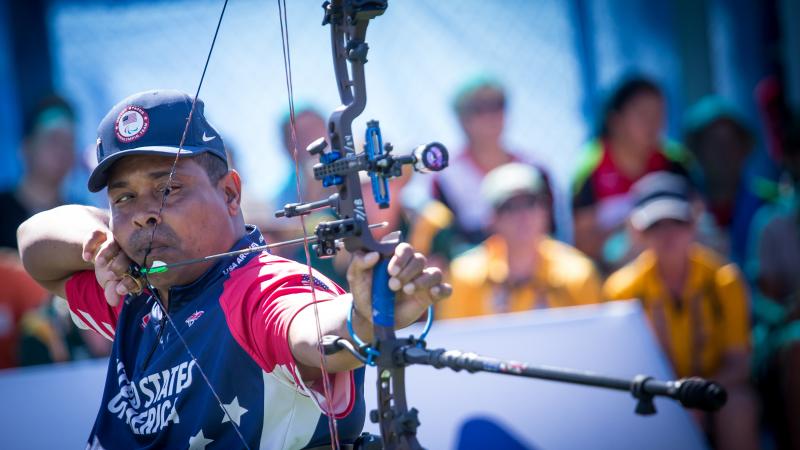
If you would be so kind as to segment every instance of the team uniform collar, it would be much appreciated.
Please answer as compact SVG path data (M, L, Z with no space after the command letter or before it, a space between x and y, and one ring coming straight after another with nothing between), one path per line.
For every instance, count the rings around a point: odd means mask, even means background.
M227 275L234 269L243 265L259 253L255 252L246 254L233 256L228 256L220 259L211 267L197 279L189 284L174 286L169 289L170 309L177 308L191 301L199 296L208 288L222 277ZM246 225L246 232L228 251L234 251L267 244L264 237L257 227L253 225Z

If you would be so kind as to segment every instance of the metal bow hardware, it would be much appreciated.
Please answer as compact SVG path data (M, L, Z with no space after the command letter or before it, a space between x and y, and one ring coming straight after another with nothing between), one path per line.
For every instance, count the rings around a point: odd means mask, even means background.
M481 371L581 384L628 391L639 400L635 411L640 414L654 414L655 410L652 400L657 395L672 397L688 407L718 409L726 400L725 391L717 384L697 378L662 383L648 376L639 376L632 380L623 380L582 372L554 368L534 367L524 363L499 360L458 351L426 350L424 338L431 324L432 310L428 310L428 322L420 338L395 336L394 295L388 286L387 266L398 240L377 242L369 232L359 173L364 172L370 176L374 200L382 208L388 207L390 201L387 183L390 178L401 175L402 165L411 165L418 172L440 171L447 166L448 154L444 146L434 143L419 147L408 156L393 156L391 144L383 144L377 120L368 121L363 152L356 152L352 131L352 122L366 107L366 88L364 69L369 48L365 40L369 21L385 13L388 0L333 0L322 5L325 11L323 25L330 25L333 61L338 90L342 105L333 112L327 125L331 149L322 137L307 149L321 161L313 167L315 179L327 187L336 187L338 192L327 199L308 203L291 204L275 214L280 218L307 214L315 209L330 207L337 220L320 223L315 230L315 251L319 257L333 256L339 248L334 243L340 240L348 251L374 251L382 255L373 273L372 300L373 342L363 343L349 327L357 348L340 336L326 336L323 344L326 355L346 349L357 358L377 369L378 406L370 414L370 419L379 425L382 443L364 443L364 448L403 449L421 449L415 434L419 425L418 410L408 407L405 393L404 372L407 365L421 364L473 372Z
M399 239L376 241L369 230L382 224L370 225L367 217L359 174L364 171L370 178L374 201L383 209L390 205L389 180L402 174L402 166L411 166L416 172L434 172L448 167L448 153L444 146L435 142L417 147L408 155L395 155L391 144L383 143L378 121L368 122L362 151L356 151L351 124L364 111L367 96L364 69L369 48L365 40L368 22L384 13L388 6L388 0L332 0L323 4L324 14L323 25L330 25L333 63L341 105L330 116L326 140L323 136L306 149L320 160L313 168L314 178L337 192L325 199L289 204L276 213L277 217L300 217L304 233L304 238L168 264L158 261L148 261L146 252L143 266L134 272L143 277L154 296L163 304L147 278L148 274L163 272L173 267L285 245L304 243L312 296L316 295L311 271L308 244L314 242L314 250L319 257L332 257L343 247L350 251L377 252L382 256L373 271L372 302L373 341L365 343L351 330L351 339L338 336L321 336L319 316L314 302L324 393L331 408L331 388L324 356L345 350L366 364L377 368L378 405L370 414L370 419L380 426L380 439L364 435L355 448L376 450L422 449L415 435L420 424L417 410L407 406L404 379L405 366L415 364L473 372L488 372L586 385L630 392L637 399L636 414L654 414L653 396L664 396L675 399L687 407L711 410L719 409L726 401L726 391L716 383L698 378L662 382L646 376L638 376L631 380L615 378L573 370L532 366L521 362L501 360L453 350L428 350L424 339L432 322L432 308L428 312L428 322L420 338L395 336L394 293L388 288L388 264ZM278 0L292 135L296 143L285 0ZM306 236L304 216L321 208L330 208L336 219L318 224L312 237ZM221 407L227 411L163 305L162 312L180 338ZM339 448L335 414L327 410L332 448ZM235 422L230 420L244 447L250 447ZM181 150L176 156L168 183L170 187ZM205 64L207 68L216 38L216 32ZM159 218L166 202L169 188L164 193ZM217 33L225 10L224 6L217 25ZM202 76L195 97L195 104L202 84ZM187 120L187 130L192 119L191 112Z

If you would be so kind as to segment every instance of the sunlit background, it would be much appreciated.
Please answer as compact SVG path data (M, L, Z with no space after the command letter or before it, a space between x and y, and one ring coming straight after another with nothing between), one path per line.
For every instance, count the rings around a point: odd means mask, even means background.
M368 104L352 128L358 142L367 120L379 119L384 137L400 152L430 141L443 142L455 156L467 145L453 106L455 94L466 80L486 75L506 86L508 103L503 139L508 150L545 168L555 181L557 238L573 243L569 193L582 145L595 134L602 104L609 90L625 75L642 75L658 83L666 100L665 137L685 142L685 112L701 98L714 94L727 101L754 139L746 170L740 174L743 187L764 161L775 196L763 203L790 198L785 168L777 154L775 118L764 118L765 101L757 99L757 86L767 78L780 83L786 108L800 109L800 2L791 0L391 0L388 12L371 22L367 36L370 49L366 71ZM0 0L0 192L13 192L22 177L23 117L46 95L56 93L75 106L78 157L58 200L106 206L105 193L89 194L85 182L95 162L96 128L111 106L132 93L157 88L180 89L192 95L196 92L223 0ZM286 0L291 67L285 66L277 1L230 0L200 93L207 118L221 133L244 180L248 196L266 209L279 207L276 197L294 170L283 144L280 126L288 113L287 70L291 70L295 104L312 106L327 116L339 105L331 59L329 29L322 26L321 0ZM468 417L488 415L528 439L529 448L563 448L567 441L575 448L703 448L706 441L690 416L674 403L658 403L660 416L646 419L634 415L630 395L596 390L436 372L415 367L409 370L409 397L422 411L421 435L428 448L455 448L456 428ZM529 311L511 315L439 322L430 337L435 344L484 352L503 357L596 370L628 377L643 371L664 379L676 375L637 301L584 307ZM68 448L86 439L103 383L105 360L3 371L0 377L0 447L25 448L29 442L48 443L56 438L39 433L42 424L58 424ZM415 177L402 193L409 211L429 197L429 178ZM758 273L742 267L747 283L747 308L757 309ZM368 408L374 404L372 384L366 390ZM757 223L754 205L746 222ZM570 421L551 414L551 404ZM759 436L771 449L769 431ZM462 187L478 195L478 184ZM725 229L725 237L746 235Z
M368 106L354 128L359 133L368 118L380 119L385 137L400 149L437 139L457 153L463 141L450 104L458 84L477 74L490 74L507 85L510 99L506 138L510 147L545 164L562 187L568 183L577 150L590 133L603 91L624 73L643 73L662 83L669 102L668 133L678 136L683 108L704 94L714 91L730 99L753 119L757 116L751 89L770 69L771 53L763 51L773 37L765 6L759 2L710 0L707 12L698 2L584 1L393 1L390 14L379 17L369 29ZM86 149L85 165L91 163L97 123L115 102L132 93L158 87L195 92L222 1L78 1L56 0L49 2L16 2L0 6L0 21L11 22L0 35L0 74L0 185L12 185L19 176L20 112L31 106L42 92L54 90L73 102L78 113L79 148ZM290 164L280 142L278 125L288 106L276 2L239 0L230 3L201 93L210 119L231 146L251 192L268 202L289 173ZM320 26L322 13L318 0L288 1L288 20L295 101L313 104L326 114L339 104L331 65L328 30ZM67 187L73 198L86 196L81 168ZM40 23L35 11L26 13L31 23L17 23L16 9L35 9L38 4L44 13ZM37 54L22 57L9 50L25 47Z

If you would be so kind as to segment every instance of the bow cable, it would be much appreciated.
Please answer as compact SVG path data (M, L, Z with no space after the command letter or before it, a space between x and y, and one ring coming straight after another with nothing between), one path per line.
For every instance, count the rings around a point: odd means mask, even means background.
M339 450L338 426L333 403L332 388L325 358L322 340L322 333L313 272L310 255L308 235L304 215L299 215L303 234L303 244L312 298L312 303L315 319L317 338L317 348L320 359L320 367L322 374L323 391L327 407L325 412L327 416L332 449ZM295 178L295 185L299 203L303 203L298 156L292 76L288 26L288 19L285 0L277 0L280 20L281 39L284 62L284 68L287 91L293 159Z
M216 27L200 79L192 103L175 157L168 178L162 197L161 202L148 246L143 259L143 265L147 267L147 259L152 251L152 247L167 199L172 187L173 180L189 128L191 124L199 95L209 64L227 6L229 0L225 0L217 22ZM156 289L150 281L147 272L143 272L142 275L152 296L156 301L164 317L173 329L188 353L214 397L228 419L245 448L250 448L240 429L229 413L199 362L175 324Z

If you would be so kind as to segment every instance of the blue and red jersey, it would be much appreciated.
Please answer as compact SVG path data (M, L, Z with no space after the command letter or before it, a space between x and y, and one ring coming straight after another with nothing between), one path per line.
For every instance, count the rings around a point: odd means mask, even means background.
M363 369L331 375L333 403L329 409L320 385L307 386L300 377L288 343L288 330L295 316L313 303L311 290L314 285L317 302L337 301L343 290L318 272L310 279L307 266L266 253L254 253L222 259L192 284L170 288L168 313L179 332L180 337L162 312L155 298L145 292L137 296L128 296L115 309L108 305L92 271L76 273L66 284L67 298L73 319L80 327L89 328L112 340L113 344L103 397L87 448L242 448L242 442L231 422L237 425L249 447L255 449L299 449L329 444L328 417L321 411L333 411L337 417L341 443L353 442L358 436L364 424ZM232 250L265 244L258 229L249 228L247 233ZM205 376L219 396L223 410L205 381ZM186 350L184 339L196 360Z

